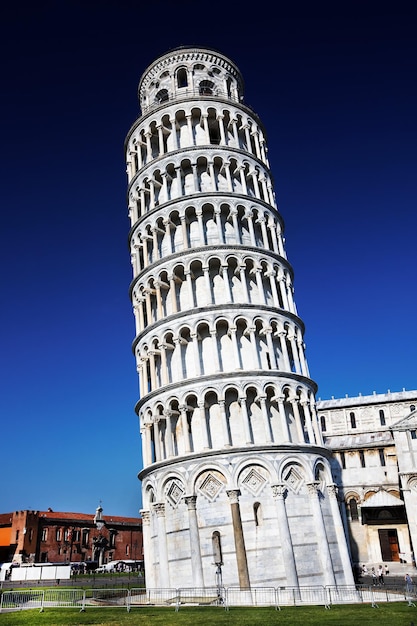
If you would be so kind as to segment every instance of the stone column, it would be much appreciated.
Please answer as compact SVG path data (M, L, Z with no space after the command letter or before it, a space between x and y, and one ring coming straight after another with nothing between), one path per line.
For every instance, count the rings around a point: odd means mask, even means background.
M287 487L283 484L279 484L275 485L272 485L273 495L275 499L277 507L277 516L278 526L281 542L281 548L282 560L286 577L286 582L287 586L296 587L298 586L298 579L292 541L285 504L285 496L287 492Z
M227 143L224 125L224 115L219 114L218 113L217 118L219 124L219 128L221 140L221 145L227 145Z
M161 460L162 460L161 447L160 443L159 422L159 417L154 416L153 419L153 431L154 439L155 461L157 462Z
M333 520L335 527L338 545L344 573L344 579L343 584L354 585L355 583L353 575L347 541L340 512L337 496L338 489L336 484L329 484L327 488L332 514Z
M285 400L285 396L278 396L277 399L279 410L281 425L284 438L284 442L290 442L291 440L286 414L285 406L284 404Z
M308 491L310 498L311 508L314 521L314 528L316 532L317 538L318 554L323 575L324 585L334 586L336 585L328 540L327 537L319 499L320 495L319 484L318 482L312 482L307 484Z
M287 334L286 331L280 331L282 332L278 332L278 334L280 342L281 352L284 363L284 368L282 368L286 371L291 371L291 367L290 364L286 339Z
M243 430L245 437L245 442L247 446L253 443L252 440L250 430L249 418L247 408L246 399L245 395L239 398L239 402L241 410L242 422Z
M173 147L176 151L179 147L177 134L176 127L176 121L175 117L173 117L169 120L171 124L171 132L173 140Z
M299 443L305 443L305 438L303 425L302 425L301 421L300 412L299 414L298 398L291 398L290 401L292 406L293 414L296 425L297 432L299 439Z
M205 405L204 401L198 402L201 430L203 449L209 449L208 429L207 424L205 412Z
M318 443L315 438L315 434L313 430L312 422L310 413L309 408L309 403L306 399L305 401L301 401L301 406L302 404L304 414L305 422L307 429L309 439L309 443L312 444Z
M189 530L190 546L191 562L193 581L193 587L204 587L204 583L202 563L201 559L200 542L196 509L196 504L197 496L187 496L183 498L187 506L188 510Z
M163 413L164 413L165 420L166 424L165 429L165 445L167 458L172 458L174 455L173 449L172 432L172 423L171 419L172 415L172 411L165 409Z
M145 468L153 462L152 455L152 440L151 435L152 423L145 423L141 430L143 438L142 439L142 446L143 464Z
M157 518L157 531L159 554L159 588L169 588L170 584L169 563L168 559L167 540L165 520L165 504L161 502L153 504L153 510L155 511Z
M245 545L241 518L239 500L240 490L228 490L227 494L229 498L231 508L234 537L239 580L240 589L250 589L250 584Z
M146 588L156 588L155 576L154 559L152 546L151 527L151 514L149 510L145 510L141 509L140 514L142 519L143 539L143 549L145 573Z
M259 400L260 402L263 420L264 422L265 436L267 444L272 442L271 428L267 407L267 400L266 396L260 396Z
M184 453L189 454L191 450L190 441L190 436L189 432L187 415L185 406L179 406L181 417L181 424L182 436L184 444Z
M230 447L231 445L229 436L229 432L225 407L225 401L223 400L219 400L218 402L219 404L221 420L223 439L224 443L223 444L224 447Z

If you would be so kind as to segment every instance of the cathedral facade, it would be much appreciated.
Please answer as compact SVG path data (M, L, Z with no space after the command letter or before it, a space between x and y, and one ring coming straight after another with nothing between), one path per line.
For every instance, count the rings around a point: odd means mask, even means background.
M402 391L317 401L317 409L324 442L333 452L332 471L336 483L339 487L339 496L345 507L352 562L357 564L402 563L415 567L415 551L417 543L417 391Z
M138 476L142 482L144 555L147 587L211 586L217 583L248 589L252 586L344 585L354 583L342 505L333 476L334 455L323 439L315 401L317 387L309 372L303 338L304 326L294 301L293 270L285 252L283 220L276 203L265 130L257 114L244 103L243 79L235 62L216 51L195 46L171 50L151 63L140 78L138 93L141 114L129 130L125 143L128 183L128 202L131 225L129 240L133 274L130 292L137 328L133 346L140 382L140 397L136 406L142 441L143 469Z

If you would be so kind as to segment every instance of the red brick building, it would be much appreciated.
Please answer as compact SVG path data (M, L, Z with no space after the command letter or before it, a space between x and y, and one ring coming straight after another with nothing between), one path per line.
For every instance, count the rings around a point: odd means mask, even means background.
M70 563L95 561L100 564L115 560L131 559L139 561L143 561L142 520L138 518L102 515L102 510L99 506L95 515L90 514L63 512L55 512L51 509L44 511L23 510L0 514L0 562L37 562Z

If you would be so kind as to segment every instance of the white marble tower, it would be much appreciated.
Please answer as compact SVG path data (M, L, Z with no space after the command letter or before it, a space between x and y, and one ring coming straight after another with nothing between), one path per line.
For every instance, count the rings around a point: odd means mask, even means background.
M293 300L293 271L284 250L283 221L276 204L264 128L256 113L243 103L243 81L239 69L229 58L212 49L181 46L157 58L141 76L138 93L141 114L130 129L125 142L131 227L129 236L133 276L130 291L136 323L136 335L133 345L140 382L140 398L136 406L142 439L143 469L138 476L142 480L144 549L147 587L212 587L221 568L223 585L242 587L353 584L350 561L337 496L330 469L330 451L324 447L315 408L316 386L308 372L303 339L304 327Z

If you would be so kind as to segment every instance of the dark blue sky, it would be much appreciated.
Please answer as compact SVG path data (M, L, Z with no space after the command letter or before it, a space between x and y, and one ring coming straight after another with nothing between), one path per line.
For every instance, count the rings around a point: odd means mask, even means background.
M137 86L143 70L159 55L178 45L211 46L234 59L245 79L245 99L265 124L276 194L286 225L286 250L295 272L295 299L306 328L307 359L321 398L417 388L416 273L417 13L412 2L289 3L259 2L254 6L166 2L98 2L59 0L1 6L0 13L0 46L2 62L1 133L1 268L1 462L0 511L31 508L93 512L101 499L105 514L136 516L140 503L140 484L135 476L141 468L140 439L134 408L138 395L136 368L130 347L135 331L128 294L131 272L127 239L126 181L123 142L129 128L138 115Z

